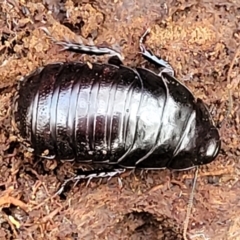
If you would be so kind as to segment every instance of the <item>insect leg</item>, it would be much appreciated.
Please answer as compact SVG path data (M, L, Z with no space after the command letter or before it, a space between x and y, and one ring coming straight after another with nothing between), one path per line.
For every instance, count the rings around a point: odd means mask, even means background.
M63 50L65 50L82 53L86 53L90 55L105 55L107 54L111 56L117 56L121 61L123 58L120 53L110 48L106 47L97 46L91 45L86 45L79 43L70 42L64 41L57 41L55 43L63 47Z
M56 155L40 155L39 157L44 159L48 159L51 160L55 159Z
M147 50L143 43L143 42L145 38L147 34L148 35L150 31L149 27L141 37L139 42L139 46L141 51L142 56L149 61L162 68L164 69L160 71L162 72L160 73L164 72L170 74L172 76L174 76L174 71L171 65L166 61L160 58L155 55L149 50Z
M123 63L121 59L117 56L111 56L108 61L108 63L119 67L119 66L123 65Z
M88 179L87 183L87 187L89 185L90 181L94 178L104 178L108 177L108 181L109 180L113 177L122 173L126 171L125 169L113 169L112 171L106 172L95 173L87 174L80 174L64 181L60 188L57 192L58 195L62 193L69 182L75 182L74 185L74 186L77 185L80 180L84 179Z
M43 30L54 43L63 47L62 51L66 50L79 53L85 53L91 55L106 55L114 56L118 57L121 62L123 59L123 57L120 52L108 47L91 45L85 45L81 42L83 41L76 42L72 42L68 40L60 41L58 41L52 37L49 31L44 27L40 28Z

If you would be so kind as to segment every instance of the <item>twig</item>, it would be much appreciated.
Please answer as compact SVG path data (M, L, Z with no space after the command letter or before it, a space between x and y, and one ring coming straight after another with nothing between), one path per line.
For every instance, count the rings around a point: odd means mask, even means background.
M59 207L57 208L46 216L42 218L41 222L43 222L52 221L55 216L61 211L63 207Z
M2 211L2 213L1 213L4 217L10 226L12 231L13 231L13 235L15 236L15 239L18 239L19 236L14 225L9 218L9 217L6 213Z
M224 118L221 123L221 126L223 126L223 122L224 124L231 113L233 106L232 91L232 87L230 79L233 68L236 60L239 54L240 49L240 45L239 45L235 53L229 68L227 76L227 84L228 94L229 100L226 114Z
M15 206L19 207L25 211L26 213L28 209L28 208L27 204L26 204L20 200L11 196L10 195L10 194L13 190L13 188L10 188L8 189L4 192L3 193L1 197L0 195L0 206L2 206L6 204L13 204Z

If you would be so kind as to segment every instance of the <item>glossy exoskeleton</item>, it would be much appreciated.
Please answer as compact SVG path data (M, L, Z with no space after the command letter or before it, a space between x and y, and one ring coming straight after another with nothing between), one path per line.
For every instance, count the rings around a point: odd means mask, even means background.
M175 78L171 66L163 60L158 58L145 48L141 41L140 45L142 56L149 60L162 68L159 74L143 68L130 68L123 65L121 61L111 58L108 64L74 62L56 63L48 65L36 71L21 82L15 104L14 118L21 137L30 143L36 154L47 158L54 157L64 160L74 159L80 162L100 163L109 164L123 168L162 169L160 168L185 169L204 164L210 163L218 154L220 147L220 139L218 131L214 124L206 107L201 99L195 99L191 92ZM65 49L74 51L85 52L93 54L115 54L111 49L64 42L61 42Z

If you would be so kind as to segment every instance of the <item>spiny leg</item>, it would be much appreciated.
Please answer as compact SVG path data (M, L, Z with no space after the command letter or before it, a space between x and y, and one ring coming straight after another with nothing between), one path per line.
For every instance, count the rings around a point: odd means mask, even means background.
M75 52L84 53L91 55L104 55L117 56L120 60L123 59L123 58L120 53L110 48L106 47L97 46L91 45L83 45L85 44L63 41L56 41L55 43L63 47L63 50L66 50Z
M162 68L163 68L160 73L160 74L164 72L170 74L168 75L174 76L174 71L171 65L166 61L160 58L159 58L150 51L146 49L143 43L143 42L145 38L150 32L150 28L148 28L141 37L139 42L139 46L141 51L142 56L149 61Z
M93 178L108 178L108 182L112 177L116 177L114 176L119 175L124 172L125 172L125 169L114 169L112 170L107 172L91 173L89 174L85 173L77 175L64 181L64 182L61 186L59 190L58 190L56 194L60 195L64 190L66 186L67 186L69 182L75 182L74 185L75 186L77 185L80 180L84 179L84 180L88 179L86 187L87 186L88 186L90 182Z
M108 55L111 57L115 56L114 57L118 58L120 62L122 62L124 58L121 54L121 53L111 48L107 47L91 45L85 45L81 42L83 41L76 42L72 42L66 39L63 41L58 41L52 37L50 33L47 28L43 27L41 29L43 30L54 43L63 47L62 51L66 51L65 50L73 52L81 53L85 53L91 55Z

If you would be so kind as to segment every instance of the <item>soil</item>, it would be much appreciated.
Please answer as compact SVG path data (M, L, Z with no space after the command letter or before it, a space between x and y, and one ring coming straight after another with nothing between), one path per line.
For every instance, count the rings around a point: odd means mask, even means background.
M221 123L222 149L216 160L207 165L200 167L187 232L187 239L196 239L229 240L240 239L240 119L240 84L238 47L240 42L240 1L215 0L157 0L153 1L143 0L100 0L92 1L60 0L28 1L5 0L0 5L0 174L0 239L169 239L182 239L188 204L193 183L194 170L176 172L168 170L150 171L127 171L119 176L108 180L93 179L89 184L84 180L75 185L70 184L61 195L56 194L62 183L74 174L77 168L87 168L70 162L60 163L54 160L39 161L16 140L10 121L10 111L12 107L12 96L17 90L17 82L37 68L55 62L74 60L105 61L107 57L92 57L81 54L74 54L64 51L50 40L44 30L48 31L57 40L69 40L108 46L121 51L125 58L124 63L128 66L154 67L143 60L139 53L139 38L148 27L152 30L145 42L147 48L171 63L177 76L195 95L206 102L216 123Z

